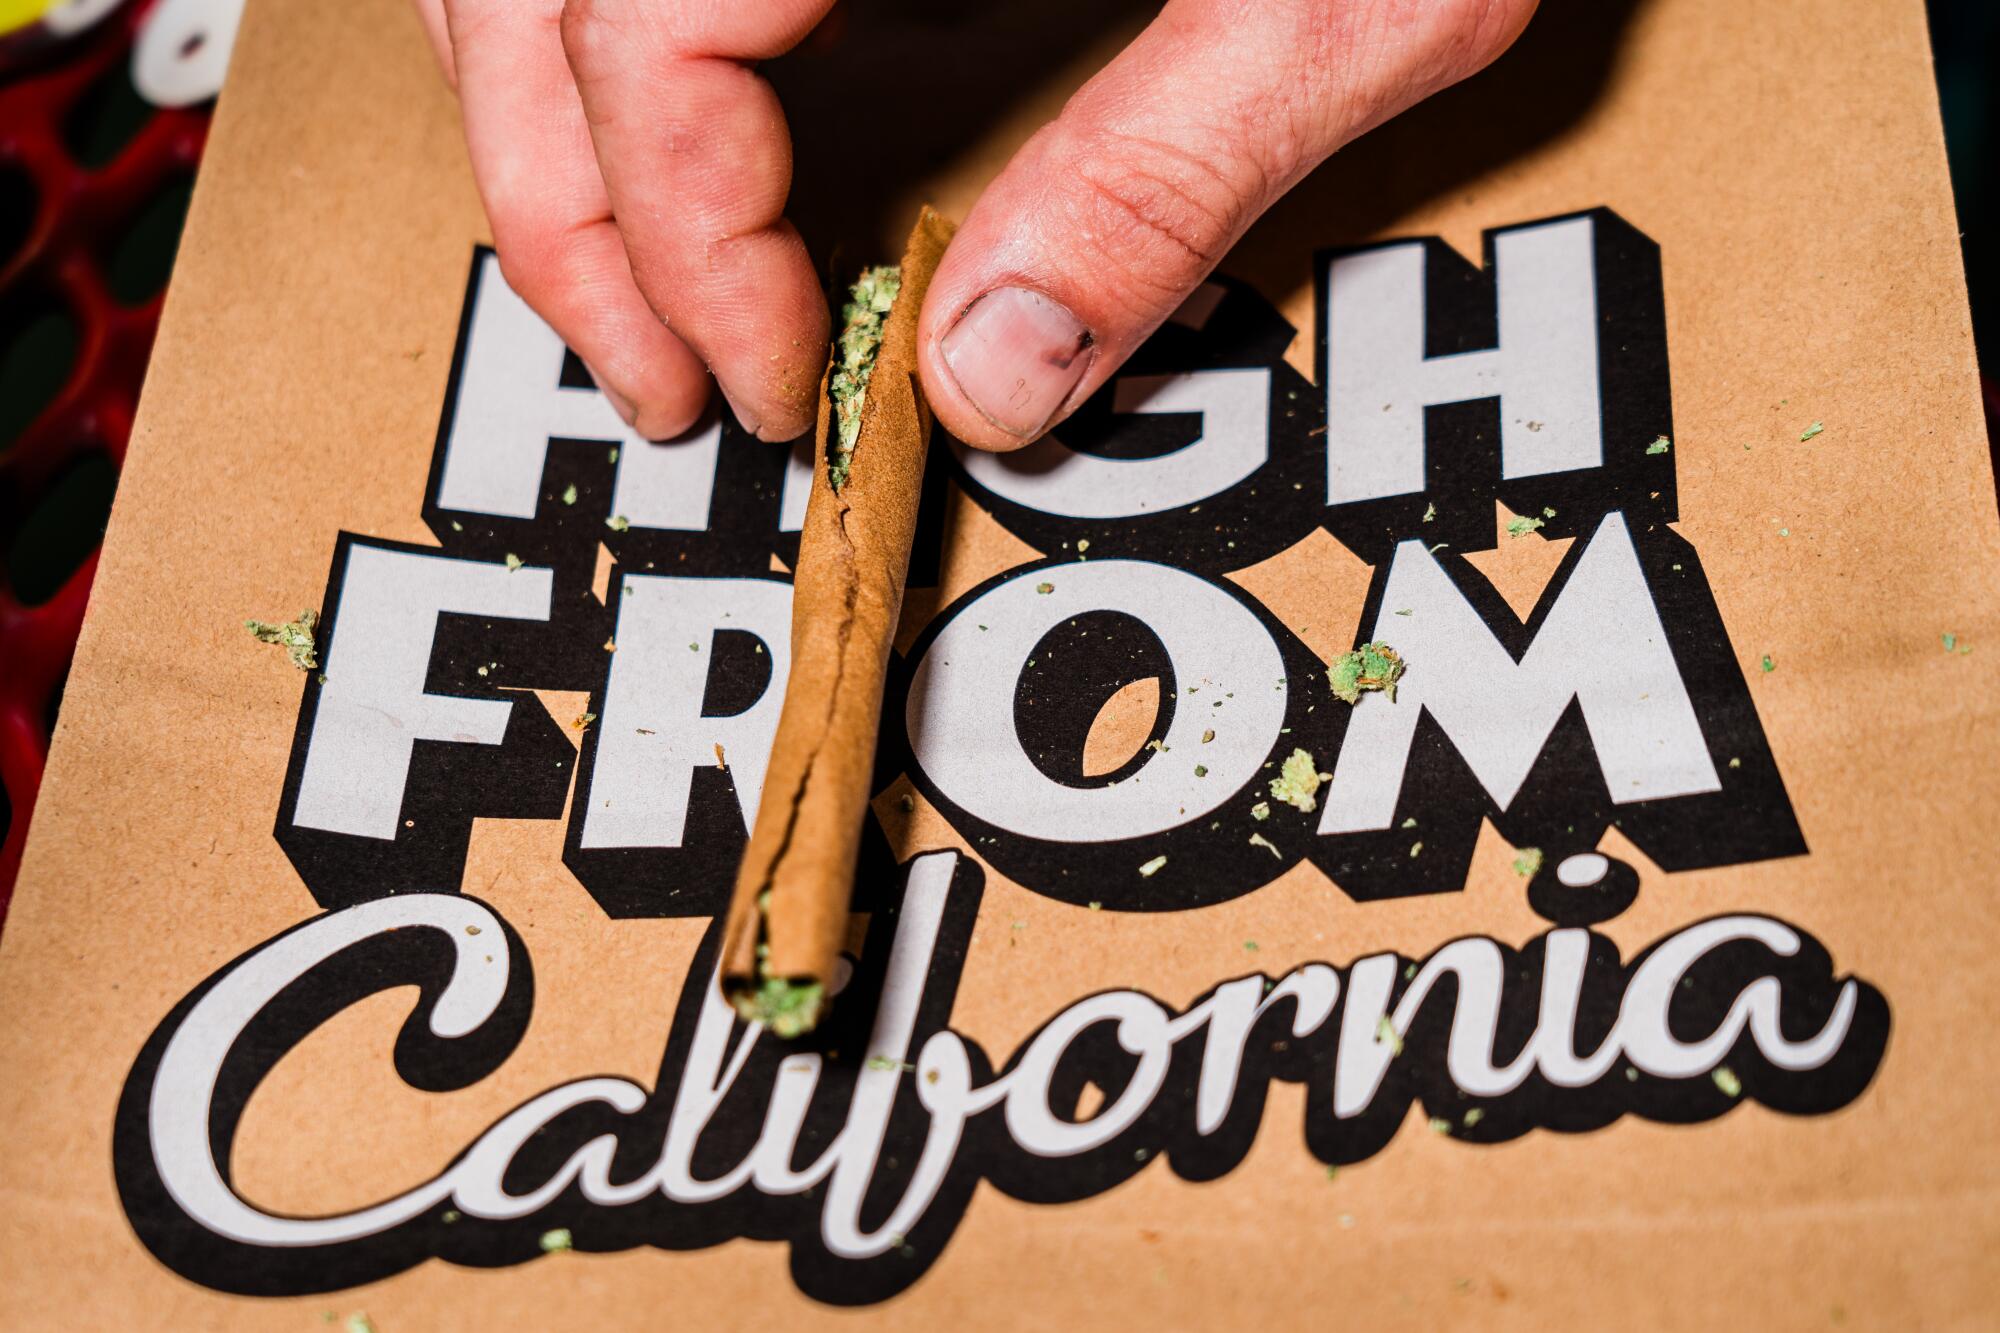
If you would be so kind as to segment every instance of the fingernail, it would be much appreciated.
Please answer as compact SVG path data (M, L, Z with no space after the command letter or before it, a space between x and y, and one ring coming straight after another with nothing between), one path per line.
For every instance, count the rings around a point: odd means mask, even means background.
M946 333L938 346L945 369L968 401L996 428L1025 440L1041 433L1087 371L1094 354L1092 333L1063 305L1040 293L1023 288L1005 287L990 292L975 301Z
M602 376L586 363L585 367L601 393L628 426L636 426L636 408L632 402L608 384Z

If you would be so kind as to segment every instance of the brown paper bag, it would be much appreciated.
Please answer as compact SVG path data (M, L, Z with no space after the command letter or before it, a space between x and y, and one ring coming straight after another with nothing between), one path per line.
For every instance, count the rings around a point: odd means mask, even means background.
M1493 70L1352 146L1276 209L1105 391L1043 445L1004 460L936 444L889 684L843 994L825 1031L788 1046L736 1023L713 987L723 910L781 695L804 460L712 418L680 442L635 441L496 272L449 99L404 5L251 5L202 174L0 962L0 1288L21 1327L450 1328L832 1326L862 1313L886 1327L1976 1327L1987 1321L2000 1159L1985 1126L1999 1049L1992 1032L2000 541L1918 0L1551 4ZM890 256L921 199L961 216L995 166L1144 16L1039 2L880 32L843 66L811 54L773 67L800 135L800 225L849 264ZM829 98L856 71L917 80L899 146L830 189ZM1389 642L1409 665L1395 693L1337 699L1327 669L1362 641ZM320 670L303 675L241 624L318 609ZM931 57L942 41L983 54L971 73Z

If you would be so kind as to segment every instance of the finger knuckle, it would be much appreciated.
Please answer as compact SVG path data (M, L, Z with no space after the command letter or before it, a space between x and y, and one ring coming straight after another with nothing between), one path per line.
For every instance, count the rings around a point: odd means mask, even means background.
M566 288L563 276L567 263L567 246L559 233L532 223L504 223L497 219L494 223L495 247L500 274L508 287L532 306L543 307Z
M1324 109L1313 93L1316 80L1305 76L1283 80L1247 95L1235 112L1237 123L1231 127L1232 138L1239 144L1247 167L1255 173L1255 185L1260 197L1270 197L1294 182L1322 158Z
M1481 68L1495 59L1511 45L1536 9L1538 0L1460 0L1459 39L1454 53L1466 74Z
M1243 186L1232 171L1202 154L1167 142L1122 134L1103 134L1077 154L1073 178L1078 185L1076 231L1114 271L1141 287L1147 298L1179 292L1213 268L1245 224L1247 208Z
M1407 78L1421 88L1451 83L1485 66L1507 48L1536 7L1536 0L1390 0L1370 12L1367 22L1373 26L1364 39L1389 65L1402 64Z
M563 49L572 62L589 60L600 53L630 45L636 34L633 30L643 21L645 5L635 5L629 0L563 0L558 23Z

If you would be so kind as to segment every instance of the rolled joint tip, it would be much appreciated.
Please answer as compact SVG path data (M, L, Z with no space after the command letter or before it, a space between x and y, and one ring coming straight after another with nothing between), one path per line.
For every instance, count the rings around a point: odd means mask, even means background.
M767 976L759 978L733 978L724 980L725 995L743 1020L761 1025L780 1038L791 1039L808 1033L816 1027L825 1009L826 989L823 983L813 979Z

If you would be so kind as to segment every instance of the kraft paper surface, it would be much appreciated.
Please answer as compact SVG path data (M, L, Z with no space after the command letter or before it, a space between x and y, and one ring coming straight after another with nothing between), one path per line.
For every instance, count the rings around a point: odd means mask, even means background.
M405 3L299 4L249 5L199 181L0 956L0 1283L16 1327L315 1328L362 1313L379 1332L506 1327L1354 1327L1967 1328L1991 1322L2000 1179L1995 1139L2000 540L1922 8L1918 0L1552 0L1493 68L1348 147L1258 223L1203 289L1051 441L1000 460L934 437L887 690L841 998L806 1043L760 1039L716 998L721 926L776 727L810 454L757 443L721 414L678 442L636 441L497 273L452 101ZM856 19L845 50L770 65L799 142L792 215L832 270L894 254L921 202L962 218L1005 157L1146 20L1143 7L1026 2L956 19L907 5ZM875 79L910 107L880 158L842 157L843 98ZM1328 665L1375 639L1409 663L1395 696L1334 697ZM243 629L319 609L318 673Z

